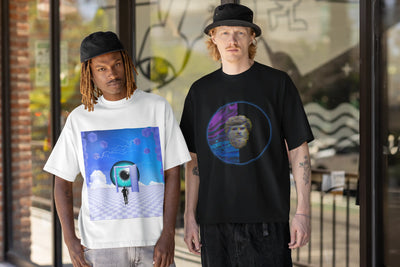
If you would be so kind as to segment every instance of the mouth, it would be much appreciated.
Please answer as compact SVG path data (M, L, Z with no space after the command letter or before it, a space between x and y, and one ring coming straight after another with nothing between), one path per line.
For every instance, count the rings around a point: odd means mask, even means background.
M234 52L238 51L240 49L237 47L230 47L226 49L227 51Z
M113 80L112 80L108 82L107 81L107 85L112 85L110 86L115 85L116 85L121 83L121 79L115 79Z

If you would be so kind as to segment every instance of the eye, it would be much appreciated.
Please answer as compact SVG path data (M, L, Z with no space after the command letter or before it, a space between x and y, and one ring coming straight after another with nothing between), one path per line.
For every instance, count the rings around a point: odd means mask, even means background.
M104 68L97 68L97 71L101 72L105 70Z
M159 57L148 57L137 63L141 71L147 79L157 84L158 88L162 86L176 78L178 74L177 74L175 69L173 65L167 60L163 58Z

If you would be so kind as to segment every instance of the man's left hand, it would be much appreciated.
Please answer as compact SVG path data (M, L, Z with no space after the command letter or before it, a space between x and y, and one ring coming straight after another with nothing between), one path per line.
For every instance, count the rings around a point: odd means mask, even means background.
M293 218L292 220L290 232L291 236L291 239L289 244L289 249L295 249L304 246L309 242L311 230L310 222L311 220L310 216L303 214L296 214Z

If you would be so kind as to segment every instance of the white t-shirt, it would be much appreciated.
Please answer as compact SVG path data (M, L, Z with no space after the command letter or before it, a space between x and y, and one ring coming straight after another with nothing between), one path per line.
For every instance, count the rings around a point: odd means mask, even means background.
M84 179L82 191L82 204L79 216L79 226L82 244L90 249L155 245L161 233L163 225L164 171L184 163L191 159L183 137L170 106L165 99L157 95L136 90L130 98L117 101L107 101L104 97L100 97L92 112L88 112L82 105L78 107L70 113L60 136L43 170L72 182L80 172Z

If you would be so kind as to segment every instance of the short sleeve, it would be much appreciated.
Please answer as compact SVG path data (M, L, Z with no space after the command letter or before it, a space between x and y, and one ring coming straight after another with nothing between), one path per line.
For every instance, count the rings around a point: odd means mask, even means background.
M287 142L289 150L296 148L305 142L311 142L314 138L306 115L304 109L302 102L296 87L288 75L286 73L285 77L284 84L285 95L284 93L284 101L282 126L285 138Z
M71 122L70 117L68 117L65 125L45 165L43 169L48 172L59 177L71 182L73 182L80 171L79 168L78 158L76 148L76 140L74 140L71 126Z
M172 109L166 101L165 114L166 130L165 151L165 161L164 159L165 164L164 169L167 170L174 167L182 164L190 160L191 158L185 142L184 138L177 122L174 116Z
M181 119L180 126L181 129L187 145L190 152L197 153L194 138L195 140L194 129L194 117L195 117L193 113L193 106L191 98L191 91L189 91L189 93L186 97L184 105L184 107Z

